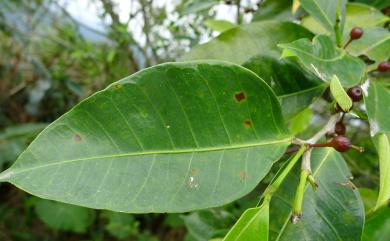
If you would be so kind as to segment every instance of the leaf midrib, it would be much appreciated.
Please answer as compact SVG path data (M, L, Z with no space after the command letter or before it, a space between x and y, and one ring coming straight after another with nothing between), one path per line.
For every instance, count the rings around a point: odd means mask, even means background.
M338 53L340 54L335 57L326 59L322 58L320 58L316 56L309 52L307 52L298 48L294 47L290 45L285 45L281 44L280 46L285 48L293 50L302 54L310 57L318 61L325 62L334 62L336 61L344 58L344 56L347 56L345 51L340 52Z
M104 155L82 158L65 160L49 163L43 165L39 165L29 168L21 169L18 171L12 170L12 167L4 172L0 173L0 182L3 181L8 180L14 175L42 168L59 165L63 165L76 162L97 160L101 159L112 158L118 158L134 156L152 155L165 154L174 154L193 153L208 152L224 150L238 149L254 147L283 143L288 143L291 141L291 137L274 141L262 142L243 144L233 145L227 146L223 146L208 148L189 149L185 149L179 150L180 149L170 150L164 150L144 152L138 152L118 154L108 155Z

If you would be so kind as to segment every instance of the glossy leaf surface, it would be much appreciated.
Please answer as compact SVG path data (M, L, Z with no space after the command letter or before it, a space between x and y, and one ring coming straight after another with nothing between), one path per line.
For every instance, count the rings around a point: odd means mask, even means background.
M299 167L292 171L282 184L280 188L272 198L270 209L270 240L284 240L288 241L301 240L333 240L354 241L359 240L362 234L364 219L364 212L363 205L357 190L353 190L351 186L345 185L349 180L350 173L345 162L340 154L330 148L320 148L312 151L312 168L315 179L319 186L317 191L313 192L311 186L307 183L303 202L302 215L301 221L296 224L290 224L291 208L299 178Z
M7 181L28 192L41 197L93 208L135 213L148 212L179 212L222 205L241 197L253 189L269 170L273 162L277 161L283 153L290 140L285 127L277 98L263 80L243 67L223 62L209 61L210 62L169 63L146 69L122 80L86 99L45 129L20 157L12 167L0 175L0 181Z
M288 59L279 59L267 56L256 56L243 64L243 66L253 71L260 77L266 81L269 86L274 90L280 101L282 108L282 112L286 119L289 119L313 103L314 100L321 95L327 86L328 85L313 74L307 71L294 62Z
M365 68L364 62L355 57L348 55L345 51L336 48L330 37L322 35L319 35L314 38L312 42L307 39L301 39L288 44L280 44L279 46L284 49L283 54L284 57L297 57L302 64L309 70L315 74L324 81L328 82L332 79L333 75L337 76L344 87L350 87L358 84L363 76Z
M276 45L280 43L288 43L301 38L311 38L312 34L304 28L296 24L289 22L267 21L260 21L234 28L224 32L214 39L207 43L194 47L190 52L183 56L183 60L215 59L228 61L233 63L242 64L251 58L257 55L269 55L278 58L281 51Z

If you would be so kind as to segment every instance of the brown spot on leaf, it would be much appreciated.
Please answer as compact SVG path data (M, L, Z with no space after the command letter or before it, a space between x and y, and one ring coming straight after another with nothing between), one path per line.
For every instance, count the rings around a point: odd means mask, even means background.
M191 171L191 175L194 176L198 173L198 169L196 168L192 168Z
M117 90L121 88L123 86L121 84L117 83L113 85L114 90Z
M246 171L241 171L239 174L240 179L243 181L245 181L248 177L248 175Z
M250 128L252 127L252 122L249 120L245 120L244 123L245 127Z
M74 139L76 142L80 142L82 139L80 135L79 134L75 134L74 137Z
M243 92L239 92L234 95L234 96L237 102L241 102L245 100L246 98L245 93Z

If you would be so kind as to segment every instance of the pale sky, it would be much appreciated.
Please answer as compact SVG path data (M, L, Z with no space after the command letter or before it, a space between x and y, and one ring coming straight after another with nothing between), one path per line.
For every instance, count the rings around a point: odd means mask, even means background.
M99 1L81 0L58 0L59 4L65 7L74 18L83 23L89 26L99 30L104 30L104 25L101 20L98 16L101 9ZM216 12L216 19L223 20L227 20L235 23L236 14L236 10L234 6L229 6L225 4L219 4L213 8ZM118 11L120 18L122 22L126 22L128 20L130 13L130 9L135 7L130 5L132 1L128 0L114 0L118 7L119 11ZM181 0L155 0L153 5L161 7L164 5L168 13L173 12L175 5ZM137 23L137 21L133 21L129 28L132 32L135 37L142 35L142 25ZM257 0L246 0L242 1L244 5L248 5L252 3L256 3ZM167 14L169 18L175 18L175 16ZM141 18L138 22L142 22ZM248 21L250 19L245 19Z

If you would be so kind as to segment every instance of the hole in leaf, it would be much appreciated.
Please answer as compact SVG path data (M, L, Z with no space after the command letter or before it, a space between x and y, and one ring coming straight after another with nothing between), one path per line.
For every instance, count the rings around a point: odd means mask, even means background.
M252 122L249 120L245 120L244 123L245 127L250 128L252 127Z
M241 171L239 174L240 179L243 181L247 179L248 177L248 175L246 171Z
M188 180L188 186L191 188L198 188L199 186L196 182L194 177L192 176L190 176Z
M76 142L80 142L82 139L80 135L79 134L75 134L74 137L74 139Z
M196 168L192 168L191 171L191 175L194 176L198 173L198 169Z
M113 85L114 90L117 90L121 88L123 86L121 84L117 83Z
M240 102L245 100L246 98L245 93L243 92L239 92L234 95L234 96L237 102Z

